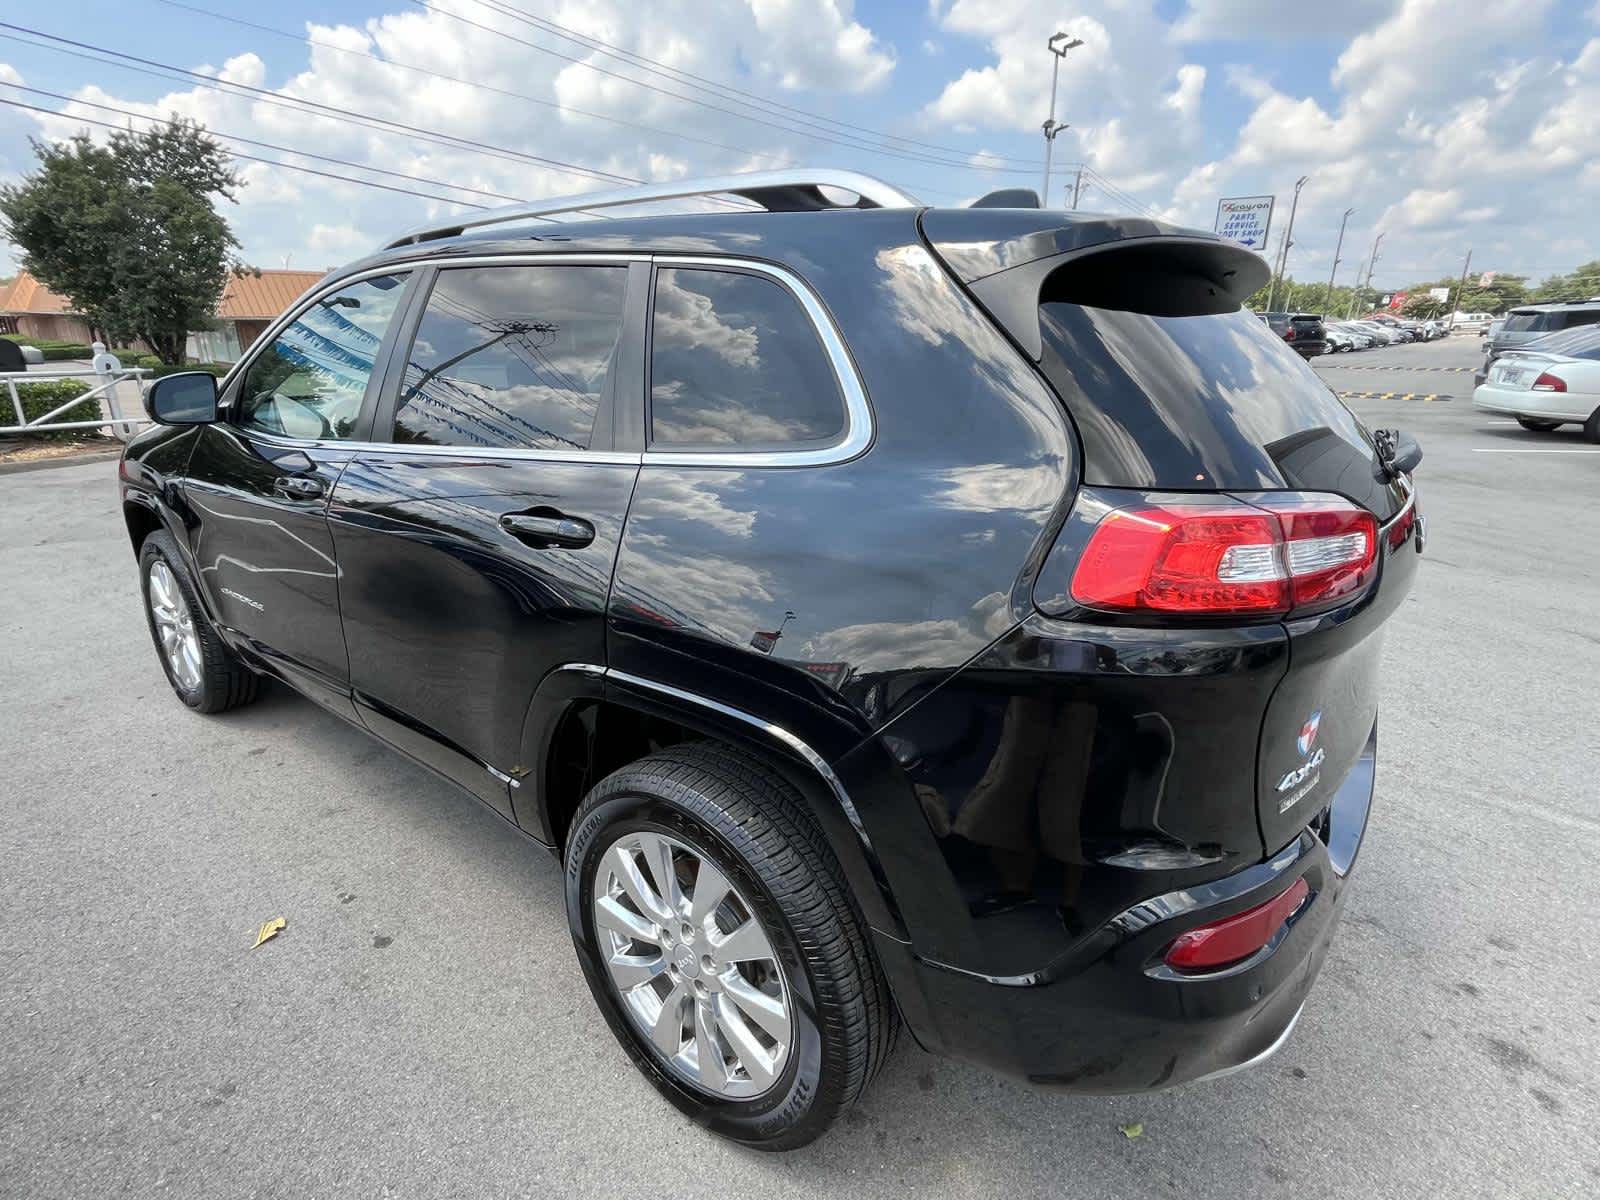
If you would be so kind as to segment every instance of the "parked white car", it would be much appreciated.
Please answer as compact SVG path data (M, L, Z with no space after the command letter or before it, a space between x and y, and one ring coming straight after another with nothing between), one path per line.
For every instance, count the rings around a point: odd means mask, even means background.
M1548 432L1563 424L1581 423L1587 440L1600 444L1600 326L1587 326L1545 336L1516 350L1506 352L1493 362L1483 383L1474 390L1473 403L1479 410L1510 415L1529 431Z

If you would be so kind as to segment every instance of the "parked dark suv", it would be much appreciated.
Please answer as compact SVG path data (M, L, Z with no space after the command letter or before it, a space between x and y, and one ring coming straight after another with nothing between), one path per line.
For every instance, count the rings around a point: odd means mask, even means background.
M1257 312L1257 316L1279 337L1291 346L1304 358L1315 358L1327 352L1326 328L1322 317L1314 314L1279 312Z
M274 324L226 379L174 374L149 389L155 427L128 445L121 494L160 658L181 701L206 713L248 702L270 675L459 784L561 857L573 943L601 1011L643 1074L711 1130L768 1149L804 1144L861 1095L905 1025L920 1044L1046 1086L1104 1092L1156 1089L1254 1063L1287 1039L1329 945L1373 797L1380 635L1410 586L1422 544L1409 472L1421 455L1409 439L1371 434L1242 303L1267 277L1261 260L1230 242L1148 221L1016 208L925 209L892 187L845 172L784 172L574 199L420 230L326 279ZM617 208L713 194L712 212L637 216Z

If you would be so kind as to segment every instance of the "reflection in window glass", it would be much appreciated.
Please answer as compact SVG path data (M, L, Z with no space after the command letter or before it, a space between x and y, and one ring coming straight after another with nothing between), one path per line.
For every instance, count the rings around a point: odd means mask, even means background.
M382 339L404 293L404 274L364 279L316 301L287 327L251 362L240 391L238 424L273 434L308 439L346 439L352 437Z
M460 268L441 271L428 302L407 363L393 440L404 443L586 451L590 446L604 385L611 369L622 324L626 267L552 266Z
M672 268L658 271L653 320L651 366L651 435L654 446L769 447L830 441L844 430L843 395L815 330L796 298L783 285L762 276L710 270Z
M1516 349L1532 352L1559 354L1586 359L1600 359L1600 326L1588 325L1544 336L1533 340Z

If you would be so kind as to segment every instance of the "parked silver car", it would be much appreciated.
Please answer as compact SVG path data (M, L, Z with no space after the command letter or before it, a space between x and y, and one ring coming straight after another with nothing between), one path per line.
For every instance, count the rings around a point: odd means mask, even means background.
M1487 356L1485 367L1501 354L1511 349L1523 346L1541 336L1581 326L1600 323L1600 301L1586 300L1547 304L1520 306L1509 311L1498 329L1491 327L1485 346Z

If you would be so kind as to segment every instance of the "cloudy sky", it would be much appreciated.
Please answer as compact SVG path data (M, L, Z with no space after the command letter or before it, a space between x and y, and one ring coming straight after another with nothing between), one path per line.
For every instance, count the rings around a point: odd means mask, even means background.
M1220 196L1289 192L1305 176L1289 270L1300 278L1326 278L1341 212L1353 207L1340 280L1352 280L1377 230L1386 234L1374 282L1383 287L1455 272L1470 247L1474 266L1544 276L1600 256L1600 1L1587 0L1362 0L1286 5L1277 0L924 0L652 0L349 0L240 6L220 0L60 1L9 8L0 29L0 98L65 116L0 105L0 180L30 169L29 140L176 112L232 137L246 185L228 212L251 264L325 268L364 253L392 232L454 208L446 198L482 205L615 186L617 181L716 174L793 164L850 167L883 176L933 204L958 204L996 186L1039 186L1052 63L1044 42L1058 28L1085 42L1063 61L1057 116L1072 127L1057 140L1050 201L1062 206L1078 163L1086 166L1083 209L1139 212L1210 228ZM0 243L0 273L14 266L15 252ZM309 172L363 178L366 187Z

